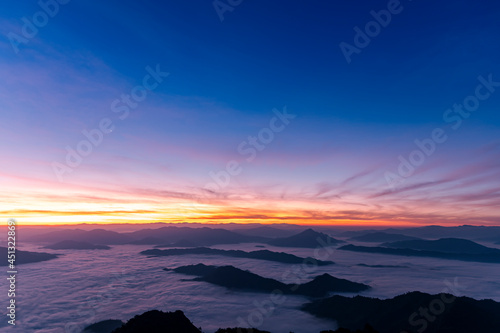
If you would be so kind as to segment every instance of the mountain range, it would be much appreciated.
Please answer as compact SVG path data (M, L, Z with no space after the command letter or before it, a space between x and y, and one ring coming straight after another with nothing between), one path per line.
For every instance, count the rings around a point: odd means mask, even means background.
M239 269L233 266L210 266L202 264L183 266L173 269L163 269L165 270L183 274L199 276L195 281L203 281L228 288L245 291L264 292L278 292L281 294L289 294L302 295L312 297L322 297L327 295L332 292L350 292L354 293L366 290L370 288L368 285L334 277L326 273L318 276L306 283L300 284L286 284L277 280L260 276L251 272Z

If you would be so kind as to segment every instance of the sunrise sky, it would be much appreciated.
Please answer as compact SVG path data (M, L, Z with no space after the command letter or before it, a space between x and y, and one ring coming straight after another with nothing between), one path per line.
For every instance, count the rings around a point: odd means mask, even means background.
M0 217L17 219L20 224L112 223L119 222L240 222L348 225L500 225L500 45L498 41L500 5L494 2L454 1L401 1L398 14L347 61L339 45L343 42L354 45L355 26L362 28L375 17L369 12L387 9L389 1L302 1L272 2L260 0L245 1L220 15L210 1L72 1L64 5L31 37L17 43L12 35L23 36L23 16L29 20L42 9L35 0L1 4L0 38L0 156ZM88 149L83 132L102 128L113 130L95 137L89 154L68 160L68 152ZM412 152L419 148L414 141L427 142L437 127L440 140L428 154ZM411 174L400 174L402 160L422 159ZM470 103L473 112L454 112L454 104ZM228 167L235 174L226 177Z

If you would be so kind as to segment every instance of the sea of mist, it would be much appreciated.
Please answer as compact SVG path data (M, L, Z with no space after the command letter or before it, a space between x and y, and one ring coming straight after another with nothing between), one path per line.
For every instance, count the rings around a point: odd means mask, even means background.
M372 289L360 295L387 298L409 291L417 290L429 293L438 293L451 286L455 286L454 293L480 299L489 298L500 302L500 265L436 259L369 254L334 250L328 259L337 263L329 266L293 265L258 260L202 255L159 257L147 257L138 253L153 247L142 245L114 245L111 250L70 250L58 251L42 249L38 245L25 243L18 249L63 254L60 258L44 262L22 265L18 267L17 295L17 328L23 332L59 333L75 331L95 322L107 319L127 320L136 315L152 309L167 311L182 310L195 326L202 328L204 332L211 333L220 327L242 326L240 318L247 321L258 312L256 302L261 303L270 299L270 294L233 291L203 282L188 281L194 277L163 271L164 267L173 268L184 265L202 263L210 265L231 265L267 277L284 281L284 277L299 279L303 283L323 273L371 285ZM287 295L285 301L277 306L271 314L267 312L258 328L277 333L308 333L337 328L335 322L316 318L299 310L300 306L309 300L305 297ZM269 250L286 252L305 257L315 255L314 249L281 248L266 246ZM222 249L260 250L255 243L234 245L213 246ZM389 268L363 267L358 264L402 266ZM0 330L8 325L4 318L0 325ZM5 291L6 283L4 278L0 287Z

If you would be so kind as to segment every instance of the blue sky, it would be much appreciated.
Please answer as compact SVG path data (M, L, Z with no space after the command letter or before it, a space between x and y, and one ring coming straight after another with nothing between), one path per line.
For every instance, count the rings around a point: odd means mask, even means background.
M455 131L442 119L445 111L475 92L479 76L500 82L498 32L500 7L496 3L409 1L308 1L245 1L224 13L221 21L212 1L173 1L169 3L121 1L98 2L73 0L59 6L59 12L15 53L8 33L22 35L23 17L30 19L42 9L35 0L2 5L0 52L1 66L0 111L2 154L11 162L0 169L11 190L2 211L29 215L32 222L48 222L61 212L62 198L78 199L82 191L92 192L97 197L88 211L100 211L105 190L119 196L124 183L135 201L147 206L153 199L155 214L140 221L169 219L174 208L195 198L196 211L206 219L217 219L217 212L245 212L239 221L274 202L275 211L268 213L271 223L290 206L302 207L289 215L291 221L311 211L323 221L345 223L360 216L355 208L362 205L365 222L390 223L452 223L458 215L455 208L460 206L469 223L498 223L498 164L500 117L498 111L500 92L493 92ZM399 187L388 189L385 174L397 170L400 155L406 157L416 148L414 140L428 138L436 127L444 128L449 138ZM81 131L94 129L105 116L113 120L114 130L70 173L64 174L63 181L54 174L53 162L64 164L67 146L74 147L83 139ZM110 103L141 83L149 65L171 74L122 122L110 109ZM297 117L265 147L251 163L246 163L236 148L251 135L257 135L275 115L272 110L285 108ZM355 26L364 31L366 24L374 20L371 11L387 10L388 6L397 6L399 11L348 64L338 44L354 44ZM224 169L230 159L244 163L243 172L219 189L216 200L200 209L198 197L211 178L208 173ZM19 197L35 198L41 186L53 195L51 212L41 217L19 202ZM443 205L431 208L422 216L393 217L404 212L396 207L420 207L436 200ZM182 194L182 201L164 189ZM331 197L318 199L327 188ZM153 190L159 197L149 198ZM163 198L170 206L160 205ZM476 192L487 197L473 197ZM428 196L435 192L439 199Z

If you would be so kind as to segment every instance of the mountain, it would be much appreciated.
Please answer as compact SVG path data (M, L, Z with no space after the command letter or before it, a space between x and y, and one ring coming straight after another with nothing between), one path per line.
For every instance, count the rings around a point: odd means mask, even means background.
M295 293L315 297L321 297L333 291L355 293L363 291L370 288L368 287L370 286L360 283L353 282L345 279L336 278L330 275L325 273L325 274L318 276L311 281L310 282L299 285L295 292Z
M86 242L81 242L69 240L65 240L51 245L45 246L44 248L56 250L66 249L83 250L105 249L110 249L110 247L105 245L97 245Z
M500 304L491 300L476 300L466 297L458 297L448 294L431 295L419 292L412 292L384 300L359 296L351 298L337 295L324 299L316 300L303 306L301 309L318 317L336 320L339 326L353 330L362 328L365 324L369 324L376 330L386 333L417 332L434 333L498 333L500 329Z
M285 247L315 248L320 247L329 246L333 246L343 242L326 235L323 233L317 232L312 229L308 229L292 236L280 238L273 239L267 242L269 244L274 246Z
M172 269L164 268L165 271L174 271L174 272L187 275L202 276L209 274L213 272L217 269L217 266L206 265L199 263L201 264L182 266L178 267L174 269Z
M199 246L209 246L219 244L232 244L254 242L261 242L267 240L267 238L243 235L229 230L204 227L200 228L178 227L169 226L155 229L144 229L124 234L133 239L143 239L148 237L152 237L163 240L159 243L151 243L159 245L164 244L167 248L173 243L186 240Z
M14 265L24 264L45 261L57 258L59 255L55 254L35 252L16 250L15 253L15 260ZM0 261L0 266L7 266L11 263L7 261L8 249L5 247L0 247L0 258L2 258Z
M108 333L120 327L124 324L121 320L105 320L85 327L82 333Z
M262 226L258 227L245 229L238 229L236 232L243 235L252 236L264 237L269 238L273 238L286 237L290 236L294 234L294 231L277 228L268 226Z
M417 250L405 248L374 247L357 246L349 244L338 248L338 250L342 250L358 252L375 253L415 257L428 257L444 259L455 260L490 263L500 263L500 253L486 253L482 254L470 253L460 253L444 252L421 250Z
M278 290L285 294L289 294L302 295L312 297L322 297L332 292L358 292L369 289L370 286L360 283L352 282L348 280L336 278L327 274L318 276L308 283L300 284L286 284L276 280L260 276L251 272L242 270L232 266L208 266L203 264L183 266L173 269L163 269L167 271L171 270L181 274L200 276L199 278L195 278L194 281L202 281L232 289L236 289L244 291L263 292L273 292Z
M26 239L26 241L46 243L48 242L53 243L68 240L80 242L86 242L94 244L101 244L112 245L125 244L133 240L126 235L117 232L101 229L95 229L88 231L77 229L70 229L68 230L61 230L32 236Z
M487 247L466 239L448 238L443 238L436 240L413 240L392 242L383 244L380 246L403 249L409 249L455 253L482 254L500 254L500 250L498 249Z
M194 279L196 281L203 281L228 288L259 292L267 292L271 293L275 290L289 289L286 284L270 278L265 278L253 273L239 269L233 266L221 266L205 274L198 278Z
M143 255L156 256L196 255L202 254L205 255L215 255L262 260L278 262L290 264L301 264L306 262L313 263L319 266L334 264L332 261L323 261L308 257L306 258L299 257L294 255L282 252L275 252L267 250L260 250L248 252L237 250L225 250L202 247L196 248L174 249L158 250L160 249L152 249L139 252Z
M183 312L178 310L174 312L164 312L156 310L152 310L137 316L131 319L125 324L119 328L115 329L112 333L190 333L201 333L201 330L195 327L191 322L184 314Z
M454 238L459 238L472 240L496 242L500 240L500 226L474 226L466 225L450 227L432 225L430 226L407 228L390 228L377 230L371 229L363 230L347 231L337 234L336 237L349 238L361 236L365 234L372 233L381 232L395 234L400 234L413 237L427 239L436 239L449 237Z
M354 330L350 330L345 328L340 328L334 331L330 330L326 331L322 331L319 333L380 333L374 329L368 324L367 323L363 329ZM402 332L400 333L404 333L406 332Z
M356 266L372 268L410 268L409 266L401 265L377 265L361 264L357 264Z
M376 242L380 243L387 242L391 242L411 240L418 240L418 238L410 236L408 236L400 234L395 234L383 232L372 232L374 233L369 233L354 237L353 237L349 240L364 242Z
M181 247L179 248L186 247L200 247L200 244L198 244L189 240L183 239L176 242L166 245L159 245L155 246L155 248L172 247Z
M160 244L164 242L165 241L161 238L155 237L147 237L131 241L130 244L139 245L147 245Z
M432 226L428 226L415 228L399 229L392 229L399 233L420 238L424 238L435 239L447 237L468 239L471 240L481 240L488 241L500 239L500 227L496 226L475 226L465 225L453 227L446 227L434 225Z
M185 242L189 241L191 245L202 246L209 246L219 244L233 244L249 242L265 242L270 238L243 235L235 232L224 229L218 229L205 227L198 228L167 226L154 229L143 229L131 232L120 233L113 231L101 229L86 230L78 229L65 229L42 234L34 234L26 238L26 241L45 243L53 243L67 240L97 244L113 245L134 244L152 245L167 244L164 246L169 247L178 242Z
M219 329L214 333L272 333L268 331L264 331L253 328L228 328L222 329L223 328Z

